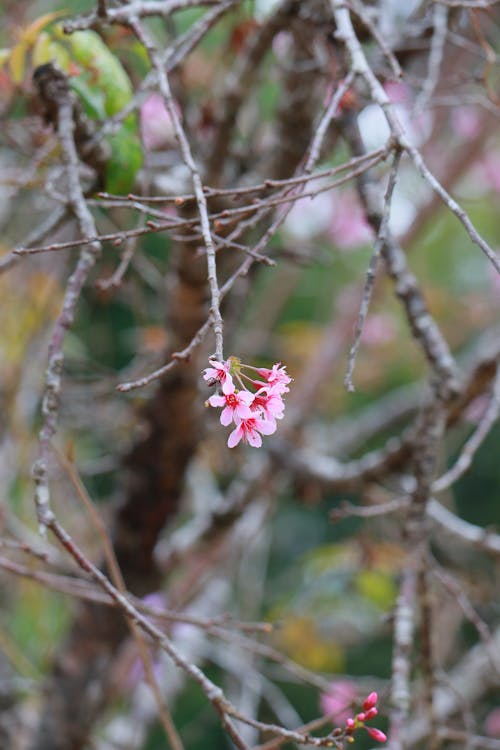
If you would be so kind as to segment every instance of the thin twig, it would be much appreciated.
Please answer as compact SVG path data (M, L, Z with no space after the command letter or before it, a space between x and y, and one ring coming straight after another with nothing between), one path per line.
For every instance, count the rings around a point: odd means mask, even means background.
M377 236L366 275L361 304L356 324L354 341L349 353L347 371L343 382L349 392L356 391L352 379L355 365L355 361L368 311L375 282L378 265L382 249L385 245L392 198L396 182L401 152L396 152L391 170L385 195L383 211Z
M223 322L220 310L220 292L217 277L216 255L211 231L206 198L199 170L193 157L190 145L171 92L168 76L163 66L158 51L149 34L140 23L129 16L127 20L139 40L144 45L153 67L157 73L159 89L170 117L183 159L190 172L199 213L202 236L205 244L209 284L211 297L211 324L213 328L215 339L215 356L220 361L224 360L223 349Z
M93 242L82 248L77 265L68 282L61 309L53 329L49 345L49 360L46 374L44 395L42 407L43 421L39 436L39 456L33 467L33 475L36 487L35 499L40 530L44 532L52 513L50 506L50 494L48 476L48 464L51 440L57 428L62 372L64 359L63 346L65 335L73 321L75 309L81 292L88 276L101 250L100 242ZM94 219L86 204L79 176L79 160L74 138L73 103L66 78L55 70L53 95L58 114L57 127L68 184L68 205L77 219L83 238L97 235Z

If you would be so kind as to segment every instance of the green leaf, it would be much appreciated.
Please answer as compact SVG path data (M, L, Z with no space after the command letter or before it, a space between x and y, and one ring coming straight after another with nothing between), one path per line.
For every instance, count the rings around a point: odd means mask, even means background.
M70 35L65 35L61 27L57 25L53 32L59 41L67 48L75 62L83 68L88 74L87 81L89 89L96 89L102 92L104 96L106 115L113 115L120 111L130 101L132 94L132 86L127 74L120 61L106 45L98 34L92 31L76 32Z
M113 194L126 194L132 191L137 173L142 166L143 158L142 144L135 132L131 130L126 123L117 134L110 139L112 155L106 166L105 185L106 191Z

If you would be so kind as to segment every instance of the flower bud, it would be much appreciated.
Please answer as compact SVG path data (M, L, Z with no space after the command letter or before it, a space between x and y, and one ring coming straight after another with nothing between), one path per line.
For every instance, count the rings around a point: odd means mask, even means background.
M376 704L378 699L377 691L376 693L375 691L370 693L363 703L363 707L365 711L366 711L372 708L377 705Z
M376 728L369 727L365 727L367 731L372 738L373 739L379 742L386 742L387 740L385 733L380 730Z

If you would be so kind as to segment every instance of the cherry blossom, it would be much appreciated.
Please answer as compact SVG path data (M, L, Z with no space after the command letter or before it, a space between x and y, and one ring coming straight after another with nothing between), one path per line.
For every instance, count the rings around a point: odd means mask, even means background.
M171 118L165 106L163 97L156 93L151 93L141 106L140 113L141 132L145 148L149 151L163 149L174 144L175 133Z
M262 443L261 434L266 435L272 435L276 430L276 424L264 419L256 418L243 419L238 423L236 428L230 433L227 444L230 448L234 447L242 440L250 445L254 447L261 447Z
M242 363L240 359L231 355L226 361L210 360L210 366L204 370L203 376L209 385L221 384L223 393L216 393L206 400L206 406L222 407L220 421L223 426L227 426L234 422L235 427L229 436L227 444L231 449L242 442L254 447L262 447L262 435L272 435L277 429L276 420L283 419L285 406L282 395L289 391L288 385L291 381L284 366L276 362L272 368L258 368ZM257 379L253 373L257 373L262 379ZM246 374L247 369L251 371L252 375Z
M274 391L272 387L270 388L261 388L255 395L252 405L252 409L255 411L262 411L265 419L269 420L269 422L276 422L277 419L283 419L285 408L281 394Z
M237 392L233 385L233 391L222 395L213 395L208 400L209 405L215 407L225 406L221 414L220 421L223 426L228 426L234 420L251 418L255 416L250 407L253 403L255 398L253 394L245 390Z
M234 390L234 386L231 374L230 373L230 364L227 362L220 362L216 360L210 360L211 367L205 369L203 377L207 382L214 381L219 381L222 385L222 390L224 394L231 394Z
M263 368L258 368L257 371L261 377L265 378L265 381L274 387L276 393L284 393L289 391L288 385L291 381L291 379L286 372L286 367L281 365L281 363L276 363L271 369Z
M321 694L320 701L320 707L323 714L334 717L337 722L342 723L346 721L350 715L350 707L355 702L357 693L355 684L348 680L339 680L331 683L327 692Z

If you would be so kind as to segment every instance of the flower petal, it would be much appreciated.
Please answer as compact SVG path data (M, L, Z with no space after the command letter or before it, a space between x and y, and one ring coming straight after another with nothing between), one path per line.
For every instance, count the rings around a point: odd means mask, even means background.
M256 414L247 406L242 404L235 407L235 414L239 419L243 420L253 418Z
M223 410L220 417L220 422L223 426L227 426L232 423L234 411L231 407L227 406L223 409Z
M249 430L246 434L246 438L249 445L253 447L261 447L262 441L260 434L255 430Z
M222 385L222 392L226 395L233 394L235 390L235 387L233 383L232 376L228 373L226 373Z
M256 429L261 433L265 435L271 435L276 431L277 427L276 422L272 422L266 419L256 419Z
M241 440L243 436L243 431L240 425L234 429L230 434L228 438L227 444L229 448L235 447Z
M224 406L226 402L226 399L222 396L215 394L208 399L209 406L216 407Z

